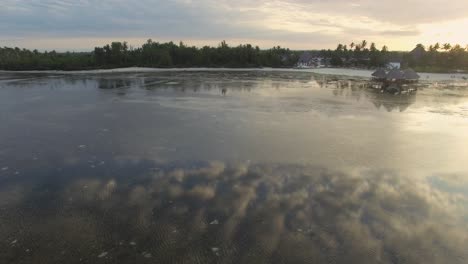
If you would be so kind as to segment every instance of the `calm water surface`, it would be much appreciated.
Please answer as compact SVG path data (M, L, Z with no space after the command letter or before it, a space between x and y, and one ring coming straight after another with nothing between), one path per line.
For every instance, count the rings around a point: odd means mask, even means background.
M422 81L416 94L390 95L371 89L368 79L323 75L307 72L228 72L182 72L54 74L0 73L0 263L468 263L468 83L462 80Z

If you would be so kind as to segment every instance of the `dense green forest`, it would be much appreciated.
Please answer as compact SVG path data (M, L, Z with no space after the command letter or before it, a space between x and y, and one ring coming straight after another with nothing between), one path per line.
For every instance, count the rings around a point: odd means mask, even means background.
M162 43L149 40L138 48L131 47L125 42L115 42L101 47L97 47L91 52L71 52L61 53L53 51L47 52L32 51L25 49L4 47L0 49L0 70L72 70L101 69L127 67L158 67L162 68L181 67L232 67L236 68L253 67L294 67L304 51L293 51L279 46L264 50L250 44L234 46L229 46L224 40L216 47L205 46L201 48L186 45L180 41L178 45L172 42ZM464 48L460 45L442 44L435 43L427 49L419 43L412 52L401 52L391 51L385 46L378 50L375 43L368 44L366 40L362 42L347 44L339 44L335 50L312 51L309 57L321 57L326 66L372 68L385 66L389 62L400 62L403 67L411 67L418 71L437 72L451 72L459 70L468 71L468 47Z
M299 53L278 46L267 50L262 50L249 44L230 47L224 40L216 47L207 46L200 48L187 46L181 42L177 45L172 42L166 43L160 43L149 40L139 48L129 47L126 42L114 42L103 47L96 47L93 52L74 53L42 52L16 48L0 48L0 69L7 70L67 70L100 69L137 66L144 67L160 67L164 68L173 67L292 67L297 62Z

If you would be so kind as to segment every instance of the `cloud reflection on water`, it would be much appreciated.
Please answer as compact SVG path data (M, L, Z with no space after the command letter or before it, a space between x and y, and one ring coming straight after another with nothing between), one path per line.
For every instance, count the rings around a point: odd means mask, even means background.
M388 170L368 170L360 169L345 171L295 164L255 164L245 163L227 164L220 162L185 164L158 164L145 160L119 161L106 161L106 166L90 172L88 164L65 165L61 173L52 171L36 172L15 178L5 175L9 181L0 188L2 223L0 230L0 258L12 263L79 262L95 262L102 251L108 252L107 260L128 263L149 261L140 254L150 251L153 261L183 263L187 262L256 263L266 262L279 263L464 263L467 259L466 249L468 244L466 193L449 191L442 183L450 184L454 177L463 178L462 175L441 175L421 179ZM38 181L42 184L20 189L14 187L29 181ZM48 175L41 179L33 179L34 175ZM18 244L10 245L16 239ZM220 249L213 253L212 248Z

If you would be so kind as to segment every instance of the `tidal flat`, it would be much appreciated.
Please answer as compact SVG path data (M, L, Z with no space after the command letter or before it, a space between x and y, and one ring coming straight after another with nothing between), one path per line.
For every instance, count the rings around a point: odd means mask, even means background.
M362 76L329 75L304 71L214 71L199 71L48 73L0 73L0 263L467 263L468 257L468 82L460 78L422 78L415 93L391 95L372 88L371 81Z

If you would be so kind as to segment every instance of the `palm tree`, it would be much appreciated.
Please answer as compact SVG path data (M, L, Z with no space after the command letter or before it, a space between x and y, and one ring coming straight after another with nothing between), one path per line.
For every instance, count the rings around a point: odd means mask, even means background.
M355 43L353 41L350 45L350 47L352 50L355 46Z
M438 51L440 48L440 44L437 42L434 46L435 51Z
M357 52L361 51L362 46L360 45L362 44L359 44L355 45L355 51Z
M365 49L367 45L367 41L365 40L364 39L361 43L361 48L364 49Z
M451 51L458 52L462 52L465 50L460 46L462 45L457 44L456 45L452 47Z
M338 44L337 49L336 47L336 51L340 52L343 51L343 45L342 44Z
M451 48L451 44L450 43L446 43L443 45L443 49L446 51L449 51Z

